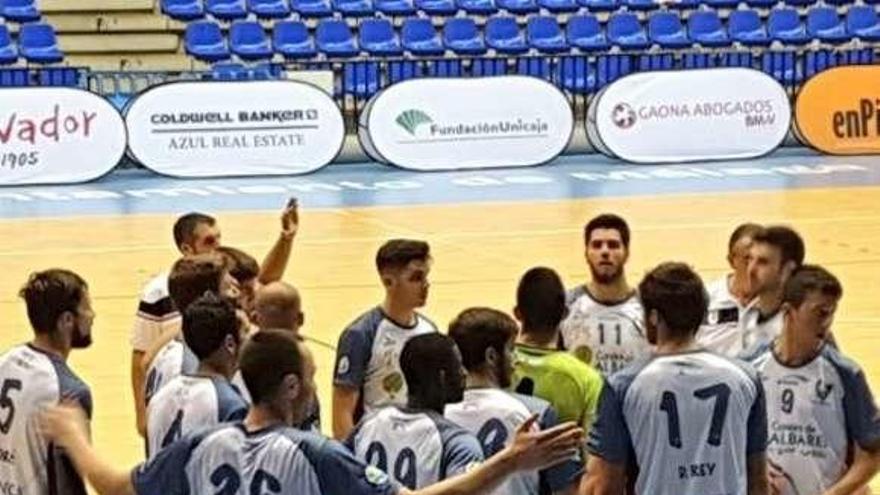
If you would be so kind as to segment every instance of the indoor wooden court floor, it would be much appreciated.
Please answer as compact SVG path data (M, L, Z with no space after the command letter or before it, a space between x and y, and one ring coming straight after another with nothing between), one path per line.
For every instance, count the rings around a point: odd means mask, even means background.
M515 284L524 270L537 265L554 267L570 286L586 279L580 228L586 219L599 212L612 211L625 215L634 230L628 274L633 285L650 266L665 260L687 260L709 280L724 274L726 240L732 228L740 222L785 223L795 226L807 240L807 261L825 264L844 281L845 293L834 328L844 350L865 368L875 391L880 390L880 285L880 187L847 188L650 196L551 201L338 209L310 209L306 206L286 279L302 291L307 318L305 334L332 345L345 324L380 300L381 292L372 262L376 248L387 238L402 236L430 240L434 257L430 297L425 312L443 329L457 312L469 306L482 305L508 310L513 306ZM30 271L56 266L73 269L88 279L97 316L93 329L94 344L90 349L72 354L71 364L92 387L95 406L92 435L100 450L124 467L140 460L144 449L135 431L129 380L129 333L140 287L153 274L169 266L176 258L170 235L173 214L130 215L0 220L0 274L0 346L4 348L30 338L23 304L16 294ZM243 248L261 259L279 229L277 212L218 212L225 244ZM317 378L328 429L333 350L314 344L319 370Z

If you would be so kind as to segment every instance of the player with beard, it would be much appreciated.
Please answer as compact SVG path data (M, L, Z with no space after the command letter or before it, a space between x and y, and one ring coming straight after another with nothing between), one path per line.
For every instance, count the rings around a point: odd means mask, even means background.
M784 324L782 332L774 341L760 345L744 358L756 367L766 388L769 431L768 455L773 493L784 495L838 495L859 493L880 469L880 417L864 373L857 363L844 356L827 342L838 303L844 291L835 276L820 266L803 265L790 276L785 284L782 307Z
M594 365L606 376L621 369L636 359L650 352L650 347L645 338L642 309L635 290L626 282L625 266L629 257L630 229L623 218L612 214L602 214L590 220L584 228L585 255L591 274L590 281L571 290L567 293L568 316L563 322L561 328L561 339L562 347L572 352L583 361Z
M767 419L763 387L754 369L744 363L726 358L700 348L693 338L707 311L707 296L700 278L686 265L679 263L663 263L647 274L638 287L644 309L647 337L657 347L653 353L608 378L600 399L598 414L588 442L591 457L587 468L588 478L584 487L588 495L624 494L629 484L630 492L640 495L706 495L711 494L762 495L767 493L766 449L767 439Z
M346 443L357 458L384 471L402 485L410 489L422 488L462 473L482 461L484 457L479 441L473 434L443 416L446 405L463 401L465 374L455 343L447 336L434 332L416 336L408 340L401 351L400 364L409 389L408 402L405 406L389 406L372 412L357 426Z
M805 256L805 248L803 240L797 232L787 226L770 226L753 235L748 270L750 283L755 299L745 310L741 324L745 349L771 341L781 333L785 316L781 310L785 283L794 271L803 264ZM829 340L834 338L829 334Z
M399 360L402 348L409 339L421 334L437 332L435 324L416 311L426 304L430 285L428 279L431 267L430 247L425 241L399 239L386 242L376 254L376 267L385 290L385 298L382 304L366 312L344 330L338 341L333 392L333 427L334 437L341 440L347 438L355 425L365 413L387 405L405 405L407 401L407 387L402 375Z
M745 223L736 228L729 239L727 260L732 272L708 285L709 305L706 321L702 324L695 339L707 349L733 358L743 351L743 338L740 320L753 297L749 276L749 267L750 251L754 235L762 230L761 226L751 223Z
M88 348L92 342L91 331L94 315L86 282L75 273L61 269L51 269L33 274L19 293L26 303L28 318L35 335L32 342L15 347L0 357L0 472L0 485L3 493L22 495L44 495L49 494L86 495L85 486L64 452L54 444L46 440L38 428L35 419L40 411L65 399L77 402L89 418L92 414L92 399L89 387L66 365L71 350Z
M449 326L449 335L455 342L461 354L463 363L468 372L466 388L462 402L446 405L445 417L476 435L482 446L486 458L493 456L512 441L516 429L532 415L537 413L539 429L548 429L558 424L557 413L549 403L541 399L507 392L512 384L514 367L514 343L517 332L517 324L511 317L499 311L488 308L470 308L458 315ZM514 475L494 491L495 495L527 495L572 494L577 488L583 469L583 463L578 455L567 461L542 471Z

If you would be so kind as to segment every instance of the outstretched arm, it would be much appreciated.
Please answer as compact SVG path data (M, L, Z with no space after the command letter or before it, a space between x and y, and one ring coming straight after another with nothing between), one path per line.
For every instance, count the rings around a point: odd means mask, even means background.
M281 280L288 264L292 249L294 239L298 231L299 224L298 205L293 201L283 210L281 218L282 230L277 240L266 256L262 264L258 279L261 284L265 285L272 282Z

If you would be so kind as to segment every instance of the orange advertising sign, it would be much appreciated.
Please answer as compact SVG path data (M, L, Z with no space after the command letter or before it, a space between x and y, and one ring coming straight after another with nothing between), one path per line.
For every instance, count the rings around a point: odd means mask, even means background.
M795 121L800 137L809 145L825 153L839 155L880 154L880 66L853 66L834 68L820 73L806 83L797 97L795 108Z

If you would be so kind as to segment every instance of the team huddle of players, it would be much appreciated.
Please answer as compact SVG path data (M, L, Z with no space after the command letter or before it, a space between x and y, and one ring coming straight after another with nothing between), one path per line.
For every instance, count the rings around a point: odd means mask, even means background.
M222 245L218 223L206 214L186 214L174 224L174 239L182 255L169 272L151 281L142 295L132 338L132 377L139 431L146 441L146 462L133 469L121 469L100 456L89 443L90 388L65 364L70 351L90 346L93 315L87 283L71 271L55 269L34 273L21 291L35 338L0 355L0 495L85 494L84 479L100 494L341 494L518 494L806 495L863 493L880 466L880 417L862 370L839 350L830 329L843 289L833 274L819 266L806 264L803 239L789 227L745 224L734 230L727 249L731 273L707 287L686 263L665 262L650 270L634 288L624 274L631 244L629 225L617 215L605 214L591 219L583 229L589 280L567 292L554 270L537 266L520 277L513 316L484 306L465 309L450 323L445 334L417 310L427 303L432 260L428 243L402 239L387 241L376 254L376 267L387 296L382 302L354 320L341 334L336 351L331 413L334 441L320 434L322 410L316 398L315 363L302 330L305 320L298 290L281 281L300 224L295 204L283 211L281 233L262 264L241 250Z

